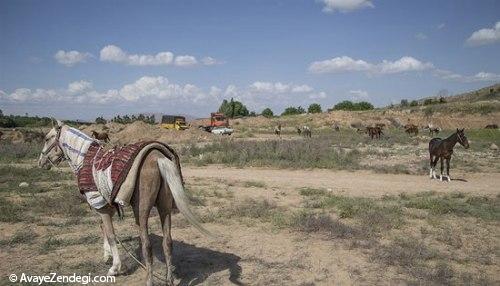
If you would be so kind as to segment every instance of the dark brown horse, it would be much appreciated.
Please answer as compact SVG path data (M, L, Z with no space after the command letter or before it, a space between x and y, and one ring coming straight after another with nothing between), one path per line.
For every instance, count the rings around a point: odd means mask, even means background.
M382 128L377 126L375 127L366 127L366 132L370 137L372 139L377 138L375 139L380 139L381 135L383 134L382 129Z
M407 132L409 136L410 135L413 133L415 136L418 135L418 126L411 124L409 124L404 126L406 134Z
M467 138L464 133L464 129L457 129L455 133L451 135L446 139L436 138L431 139L429 143L430 165L430 171L429 175L431 179L437 179L435 172L435 168L438 160L440 160L441 166L441 171L440 180L443 181L443 159L446 160L447 170L447 181L451 181L449 170L451 157L453 153L453 149L457 142L467 149L469 148L469 144Z
M95 139L103 141L107 143L110 139L109 140L109 136L107 132L102 132L100 133L94 130L92 130L92 135Z
M485 129L497 129L499 128L497 124L489 124L485 126Z

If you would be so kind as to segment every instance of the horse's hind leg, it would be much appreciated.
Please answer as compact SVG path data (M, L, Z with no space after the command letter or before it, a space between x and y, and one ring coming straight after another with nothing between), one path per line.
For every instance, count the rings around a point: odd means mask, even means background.
M145 160L140 171L139 178L139 184L136 189L134 195L133 208L137 226L138 225L142 247L142 254L145 264L147 273L146 282L148 286L153 285L153 271L152 267L153 259L151 242L150 242L148 230L148 221L151 210L156 200L159 189L161 185L161 176L156 161L158 157L153 151Z
M164 252L167 272L166 275L167 285L174 285L174 273L173 275L174 268L172 260L172 248L171 225L171 214L173 203L173 198L169 188L163 184L162 188L161 188L156 201L156 206L158 210L161 222L163 233L163 240L162 244Z

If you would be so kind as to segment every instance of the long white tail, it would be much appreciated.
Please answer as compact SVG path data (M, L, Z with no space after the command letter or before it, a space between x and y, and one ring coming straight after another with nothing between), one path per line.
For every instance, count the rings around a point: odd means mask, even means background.
M185 216L187 220L201 232L210 237L215 238L215 235L210 232L201 225L201 223L196 216L189 207L189 200L185 193L181 178L180 173L176 164L167 158L158 158L157 161L162 177L164 181L169 187L173 196L175 203L180 212Z

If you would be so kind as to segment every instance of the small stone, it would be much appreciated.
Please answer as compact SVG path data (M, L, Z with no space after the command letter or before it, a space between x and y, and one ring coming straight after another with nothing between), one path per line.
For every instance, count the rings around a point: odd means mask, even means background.
M496 144L492 143L490 146L490 149L493 150L498 150L499 148Z
M19 187L24 188L29 187L29 183L25 182L21 182L19 185Z

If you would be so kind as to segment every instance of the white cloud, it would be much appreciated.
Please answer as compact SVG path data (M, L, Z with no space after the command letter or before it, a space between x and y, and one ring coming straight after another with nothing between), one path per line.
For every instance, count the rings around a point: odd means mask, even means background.
M416 34L415 37L416 39L421 40L426 40L428 38L427 35L421 32L420 32Z
M69 84L67 90L69 94L78 94L83 92L88 91L92 89L93 85L92 83L87 81L82 80L80 81L76 81Z
M471 46L478 46L490 44L497 42L500 42L500 21L498 21L493 28L484 28L474 32L472 34L466 41L467 44Z
M301 85L287 84L279 82L268 82L256 81L249 86L249 90L253 93L281 94L286 93L306 93L311 92L315 89L307 85L303 84Z
M208 66L220 64L223 64L223 62L216 59L208 56L201 59L202 64Z
M384 60L381 64L377 65L375 72L379 72L383 74L388 74L405 72L414 71L421 71L433 68L433 65L430 63L425 63L418 60L412 57L405 56L396 61L391 62L391 61Z
M339 11L344 13L360 9L367 8L373 8L374 6L371 0L321 0L321 1L324 5L323 12L332 13L336 11Z
M313 62L309 67L309 71L315 73L331 73L335 72L358 71L368 71L372 69L372 65L362 60L355 60L347 56L341 56L343 57L338 57L327 60Z
M129 65L142 66L153 66L168 65L172 63L174 57L173 53L167 51L158 53L156 55L136 54L129 54L123 50L119 47L114 45L109 45L100 50L100 60L103 61L121 63Z
M327 97L326 93L322 91L321 92L313 93L309 94L308 97L310 99L323 99Z
M369 63L363 60L355 60L347 56L342 56L327 60L313 62L309 67L309 71L313 73L324 73L347 72L362 72L386 74L414 71L420 71L434 67L431 63L424 63L412 57L406 56L394 61L390 61L384 60L378 64Z
M445 29L446 24L445 23L441 23L439 24L435 27L439 30L443 29L444 27Z
M313 90L313 88L307 85L297 85L299 86L294 86L291 91L294 93L303 93L312 92Z
M88 53L80 52L74 50L72 51L67 51L59 50L54 56L57 62L66 66L70 67L78 63L83 63L87 61L87 59L91 57L92 55Z
M477 73L473 75L464 75L458 74L447 70L437 69L434 71L434 75L442 79L455 81L467 83L474 82L500 82L500 74L491 73L482 71Z
M181 55L183 56L177 56L175 59L175 64L176 66L187 67L196 65L198 63L197 59L193 56L185 55Z
M369 95L367 91L361 90L350 90L349 93L350 94L352 99L356 101L360 101L369 99Z

